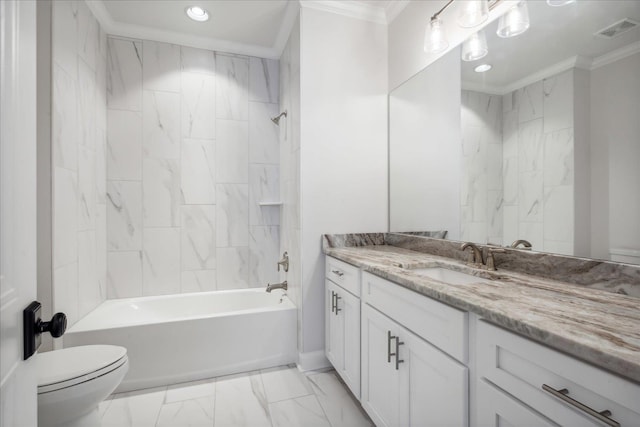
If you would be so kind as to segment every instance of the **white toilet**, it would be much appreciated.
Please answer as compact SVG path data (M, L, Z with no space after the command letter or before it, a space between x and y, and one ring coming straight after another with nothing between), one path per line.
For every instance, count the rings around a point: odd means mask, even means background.
M129 366L126 348L112 345L87 345L42 353L36 355L36 363L38 374L38 427L62 427L99 426L98 405L115 390L126 374Z

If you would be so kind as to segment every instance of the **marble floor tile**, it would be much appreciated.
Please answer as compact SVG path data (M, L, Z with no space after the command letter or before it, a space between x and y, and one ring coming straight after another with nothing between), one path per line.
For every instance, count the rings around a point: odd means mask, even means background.
M214 405L214 399L211 395L210 397L205 397L166 404L162 406L156 425L158 427L162 426L173 427L185 427L189 426L198 427L213 427Z
M310 375L307 377L322 408L332 427L345 427L374 426L371 422L360 405L351 394L347 391L346 386L339 380L336 371L327 372Z
M261 373L267 397L270 403L299 397L308 395L314 393L307 378L295 366L291 367L284 366L262 370Z
M295 427L299 426L312 427L317 427L331 426L324 413L315 394L294 399L287 400L275 403L269 405L272 416L273 427Z
M102 416L102 427L112 426L123 427L153 427L155 426L163 404L166 392L166 387L151 389L127 393L116 394Z
M99 406L99 413L102 417L103 426L157 426L274 427L288 426L293 427L323 426L330 427L365 427L374 425L359 404L340 380L334 370L330 369L301 374L294 366L282 366L276 368L208 379L165 387L112 395ZM279 383L279 394L275 394L276 398L285 396L283 400L269 402L268 394L274 397L274 383Z
M207 379L199 381L177 384L168 387L164 403L167 404L188 400L215 396L215 392L216 384L215 379Z
M260 372L251 372L246 374L234 375L218 378L216 385L216 396L215 427L258 427L262 426L267 427L271 426L269 410Z

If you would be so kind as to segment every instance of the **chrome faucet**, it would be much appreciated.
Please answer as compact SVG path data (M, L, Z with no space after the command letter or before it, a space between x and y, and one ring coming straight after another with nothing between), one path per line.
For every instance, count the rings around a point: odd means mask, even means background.
M483 264L483 259L482 254L479 248L473 243L468 242L461 245L460 250L464 252L467 248L471 248L472 250L468 259L468 263L474 265L479 266Z
M515 241L509 246L512 248L518 248L521 244L523 247L523 249L527 250L531 250L532 246L531 243L526 240L520 239Z
M267 289L266 287L266 292L270 293L272 290L276 289L280 289L287 290L288 288L287 281L282 281L284 282L273 284L268 284Z
M288 272L289 268L289 261L288 252L285 251L283 254L283 258L279 261L277 263L277 268L279 272L280 270L280 266L283 266L284 272Z

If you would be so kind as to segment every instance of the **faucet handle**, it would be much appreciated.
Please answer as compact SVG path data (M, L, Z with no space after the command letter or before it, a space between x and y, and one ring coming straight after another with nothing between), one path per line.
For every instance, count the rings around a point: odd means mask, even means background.
M289 266L289 260L288 253L286 250L283 254L283 258L279 261L277 263L277 270L280 271L280 266L282 265L285 272L288 272Z
M486 269L492 271L496 271L494 253L505 253L507 252L503 249L499 248L488 248L486 258Z

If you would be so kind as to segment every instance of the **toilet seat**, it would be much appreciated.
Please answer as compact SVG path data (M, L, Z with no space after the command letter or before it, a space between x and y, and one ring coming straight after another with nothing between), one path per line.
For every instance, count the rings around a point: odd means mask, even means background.
M92 345L88 346L73 347L38 354L37 362L38 382L38 394L43 394L70 387L89 381L107 374L127 363L126 349L122 347L109 345Z

